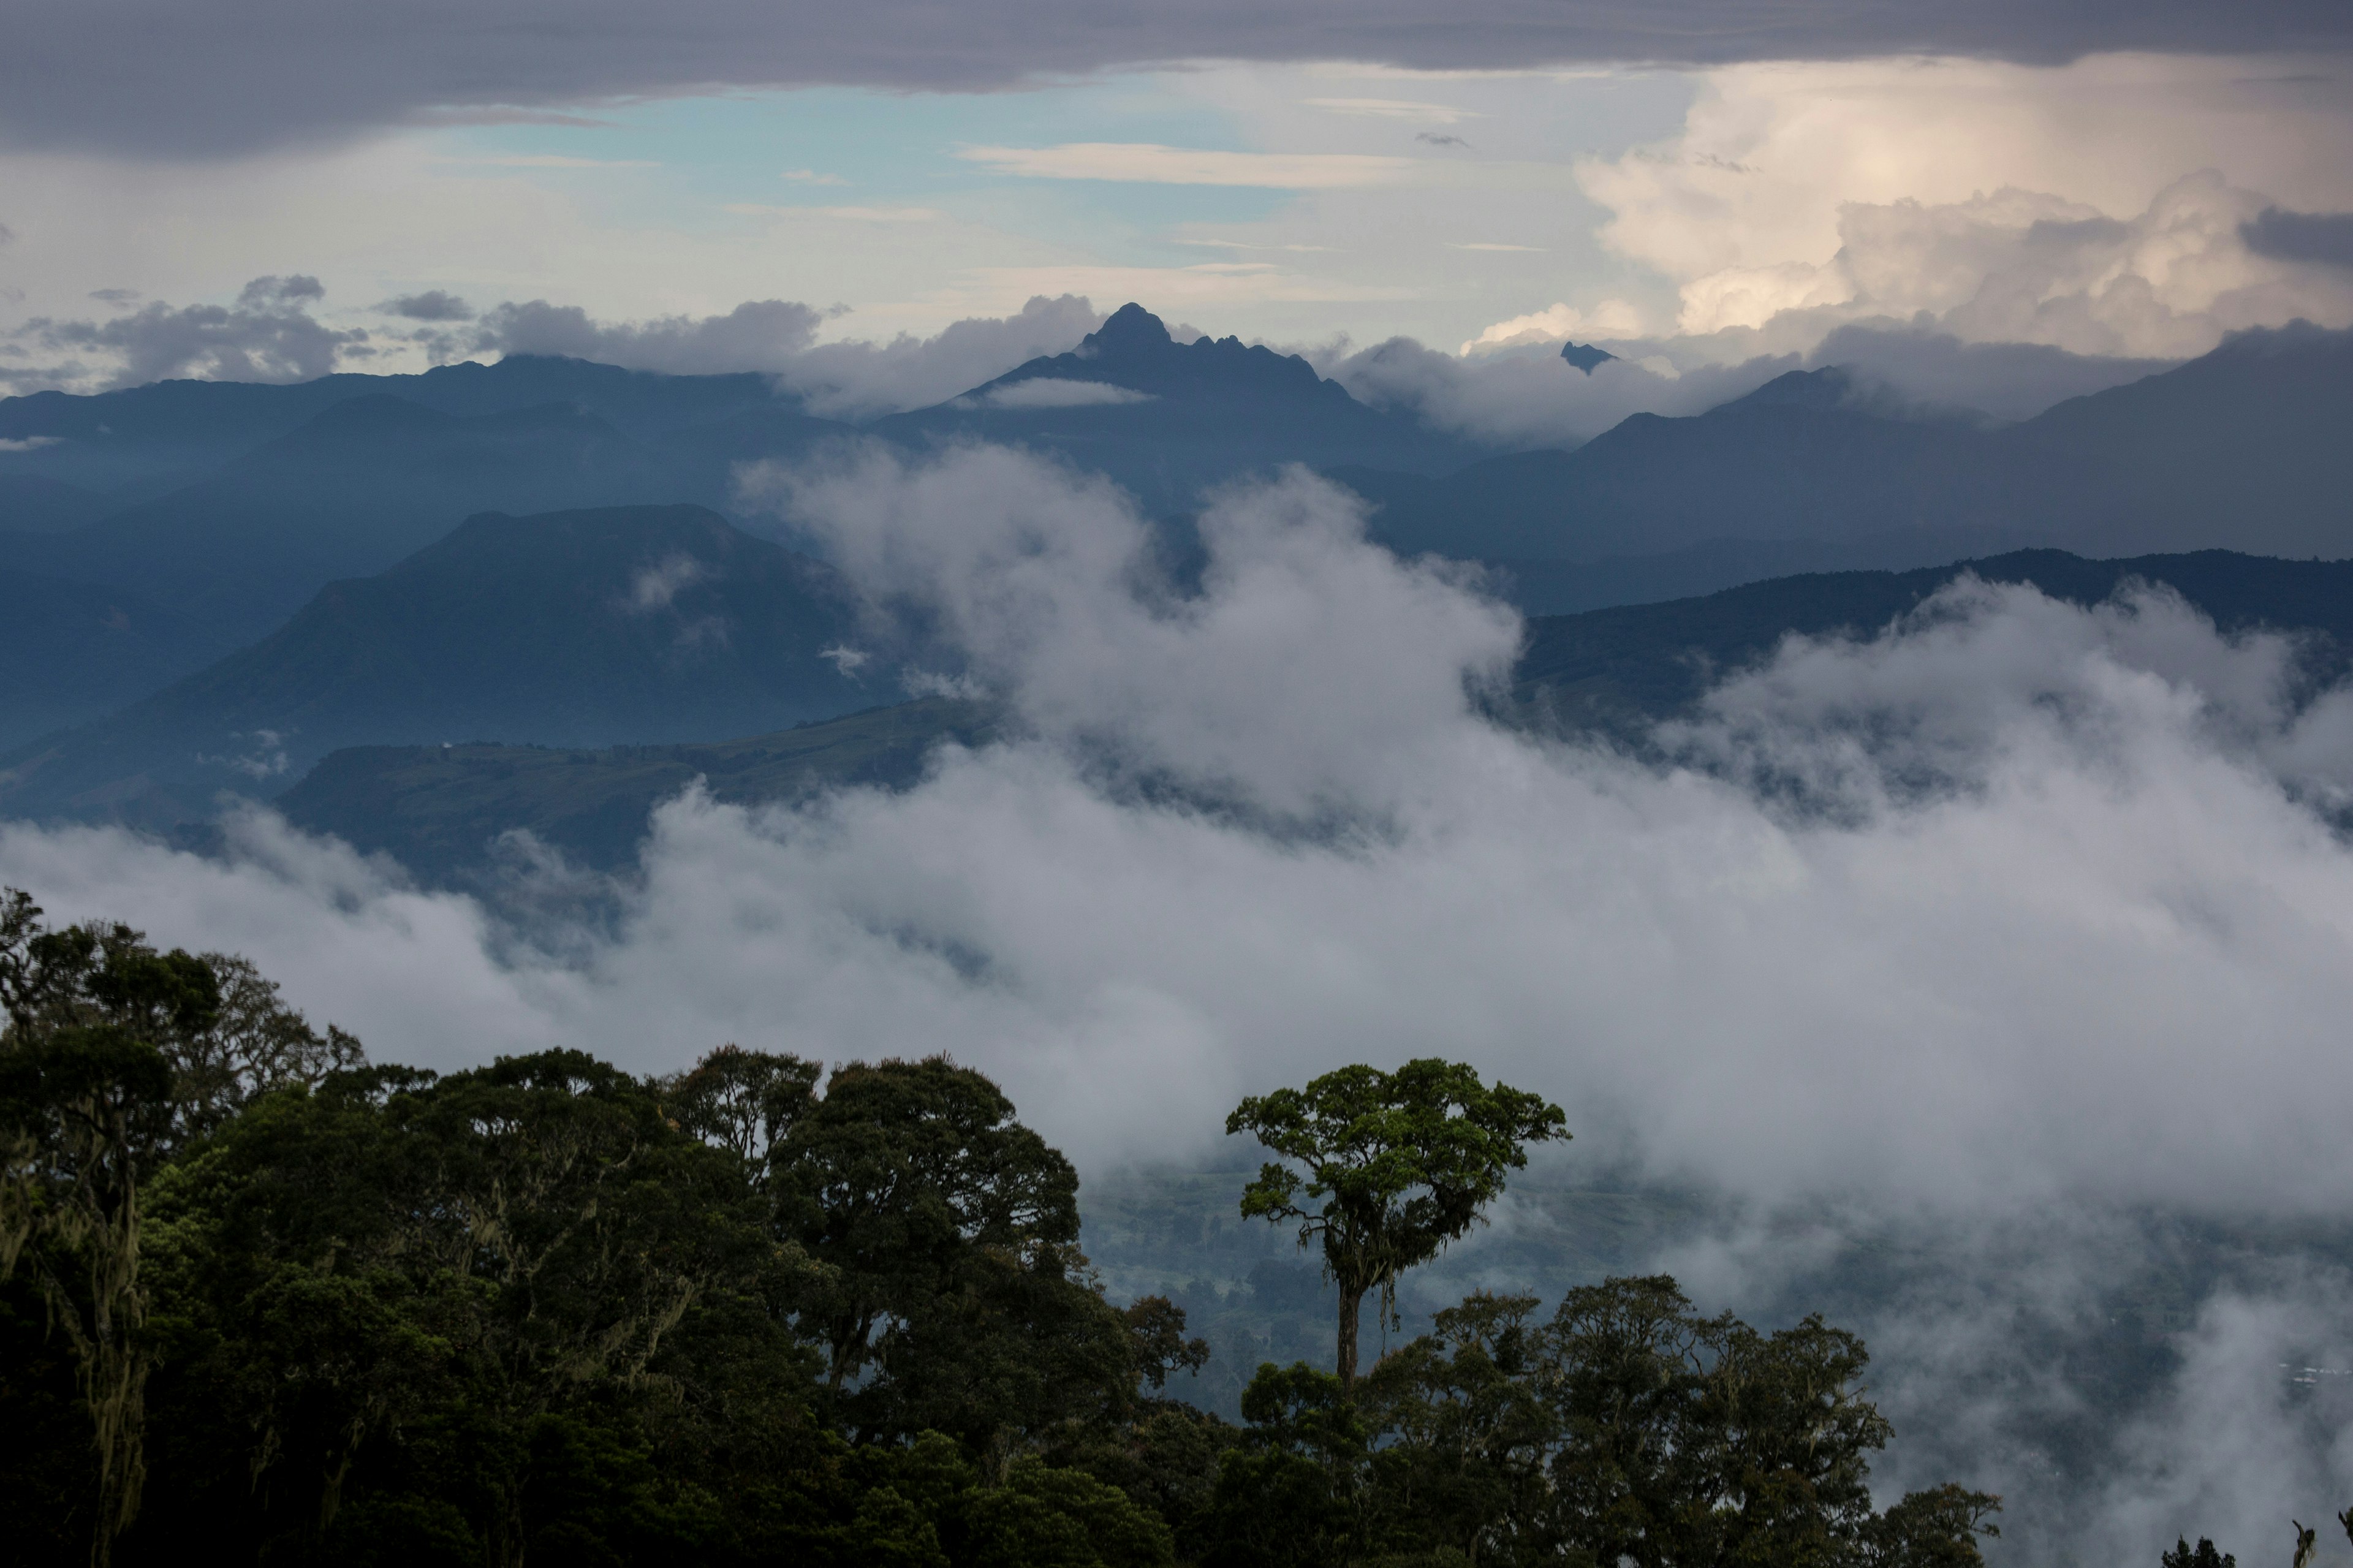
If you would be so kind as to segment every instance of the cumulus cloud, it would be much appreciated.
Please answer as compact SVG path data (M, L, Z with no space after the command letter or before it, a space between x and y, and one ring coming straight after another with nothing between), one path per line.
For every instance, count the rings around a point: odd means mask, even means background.
M1842 59L1924 52L2049 62L2103 48L2214 52L2343 48L2353 37L2340 8L2314 0L2272 0L2224 8L2181 0L2097 6L1799 4L1732 17L1708 0L1668 0L1637 8L1563 7L1533 0L1469 0L1437 27L1409 0L1374 0L1342 10L1290 0L1243 7L1163 6L1109 12L1077 0L1000 0L945 11L897 0L849 8L797 2L784 13L756 0L704 0L669 17L657 37L618 0L518 0L491 17L460 18L404 0L354 17L337 11L245 5L195 26L162 0L81 0L44 5L0 60L0 136L18 146L141 151L176 157L227 152L408 121L579 121L582 106L723 88L852 84L900 89L986 89L1137 64L1207 59L1348 60L1412 68L1513 69L1605 61L1709 64L1743 60Z
M1464 354L1535 343L1557 343L1576 338L1630 339L1643 332L1642 318L1638 307L1623 300L1610 299L1588 310L1560 303L1494 323L1461 346Z
M367 354L368 333L363 329L340 330L322 325L309 312L325 292L313 276L258 277L245 285L232 305L172 306L160 300L102 322L37 316L8 334L14 342L51 352L91 351L112 362L96 371L76 360L16 380L51 385L95 383L99 389L135 385L164 379L192 378L259 382L299 382L329 374L343 356Z
M1335 1063L1443 1050L1556 1093L1589 1133L1618 1127L1650 1172L1771 1199L1835 1193L1936 1209L2072 1198L2225 1212L2353 1212L2353 1163L2330 1110L2353 1088L2336 1036L2353 988L2353 857L2314 811L2345 783L2353 712L2287 696L2281 644L2227 642L2169 600L2083 613L2016 591L1959 589L1926 617L1859 642L1795 643L1667 737L1682 764L1663 770L1494 728L1478 699L1513 652L1516 621L1464 579L1366 547L1349 501L1303 477L1226 498L1202 521L1209 564L1197 596L1155 577L1148 527L1109 487L997 450L902 468L879 457L767 479L767 494L887 613L921 622L1024 719L1028 739L944 757L926 784L902 795L854 790L799 810L741 811L690 796L662 811L619 932L576 964L501 962L472 904L412 893L332 849L249 822L244 858L208 865L116 837L9 829L0 868L74 913L105 909L251 947L322 1013L370 1031L383 1052L436 1059L542 1038L575 1038L650 1068L723 1037L842 1057L948 1045L1004 1077L1034 1117L1091 1161L1186 1152L1238 1093ZM470 1031L353 964L321 964L326 929L417 921L468 994L503 998Z
M663 317L638 322L597 322L578 306L557 306L540 300L502 303L483 314L470 340L474 349L502 353L559 355L671 374L708 374L773 369L809 347L823 319L819 311L798 302L777 300L746 301L723 315Z
M1955 60L1741 67L1711 73L1676 137L1577 166L1579 186L1613 215L1601 234L1611 248L1665 275L1680 290L1678 333L1718 340L1716 354L1805 349L1841 321L1928 313L1942 329L1968 339L2033 342L2091 354L2166 357L2204 353L2227 331L2306 316L2333 325L2353 320L2353 282L2284 264L2246 238L2267 207L2343 210L2353 204L2345 153L2353 147L2353 117L2329 70L2299 75L2245 60L2171 60L2118 55L2053 69Z
M1561 360L1558 339L1469 356L1446 353L1398 337L1357 352L1344 343L1309 352L1318 370L1368 405L1408 411L1432 425L1504 448L1572 446L1590 438L1633 413L1692 416L1757 387L1777 374L1801 366L1798 355L1769 356L1730 365L1704 364L1682 374L1662 356L1625 357L1599 363L1588 374Z
M464 300L446 290L431 289L420 293L397 297L385 301L377 308L385 313L413 321L433 323L465 321L473 319L474 312Z
M1909 321L1873 319L1831 326L1802 351L1758 352L1757 333L1699 345L1724 354L1719 360L1673 338L1609 338L1614 358L1584 372L1561 359L1559 346L1579 335L1537 330L1508 346L1451 355L1399 337L1359 351L1344 341L1303 349L1319 371L1366 404L1409 412L1435 426L1505 448L1577 446L1634 413L1693 416L1744 395L1787 371L1844 366L1880 407L1946 416L1982 415L1999 422L2028 418L2060 401L2116 386L2168 368L2179 361L2074 353L2045 344L1967 342L1925 317ZM1542 322L1549 312L1521 319Z
M638 322L601 322L578 306L557 306L544 300L503 303L484 313L469 339L452 339L441 352L445 358L469 344L476 352L557 354L671 374L765 373L821 416L855 419L936 404L997 377L1031 358L1068 351L1103 319L1083 297L1034 297L1012 316L958 320L927 339L902 333L882 343L851 338L817 342L820 327L845 310L823 311L797 301L748 301L722 315L667 317Z
M1018 311L1002 318L979 317L958 320L927 339L903 333L881 342L846 339L818 344L777 368L781 384L800 395L813 411L836 417L857 418L940 403L988 381L1033 358L1067 353L1105 319L1083 296L1031 297Z

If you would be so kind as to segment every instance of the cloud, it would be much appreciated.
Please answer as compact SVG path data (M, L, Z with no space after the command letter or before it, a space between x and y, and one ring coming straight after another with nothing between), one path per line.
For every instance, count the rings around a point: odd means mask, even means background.
M853 791L798 810L743 811L689 797L665 810L617 932L574 963L511 963L460 942L447 994L503 996L470 1029L385 977L417 953L323 963L343 932L400 920L444 937L489 920L464 900L425 899L256 819L242 859L202 864L125 839L7 829L0 870L75 913L105 910L255 951L314 1011L362 1028L383 1054L448 1063L454 1052L568 1037L652 1068L724 1037L839 1056L906 1051L940 1039L1006 1079L1029 1115L1091 1161L1187 1152L1240 1093L1343 1061L1445 1051L1560 1097L1580 1132L1625 1139L1647 1172L1775 1202L1819 1196L1981 1214L2059 1199L2226 1214L2353 1214L2353 1162L2334 1119L2353 1079L2337 1039L2353 982L2353 856L2306 804L2347 783L2348 705L2288 702L2278 639L2232 644L2162 596L2097 613L1966 584L1917 619L1860 641L1797 642L1670 737L1685 764L1667 771L1493 729L1474 699L1513 655L1518 621L1457 576L1366 547L1346 499L1303 477L1229 497L1202 521L1209 561L1198 598L1154 583L1150 529L1112 489L986 448L906 468L876 457L767 478L765 490L881 609L909 609L1024 718L1030 739L948 756L908 795Z
M434 323L471 321L475 313L464 300L446 290L433 289L388 300L376 308L383 312L413 321Z
M470 340L475 348L501 353L562 355L670 374L705 374L774 369L811 345L823 317L806 304L775 300L744 302L724 314L698 318L679 315L636 322L599 323L577 306L560 306L540 300L502 303L483 314Z
M2307 317L2336 325L2353 320L2353 282L2281 264L2251 248L2242 233L2270 205L2353 208L2353 112L2343 95L2236 60L2116 56L2052 69L1954 59L1736 67L1709 74L1678 135L1611 158L1578 162L1579 187L1612 215L1600 235L1610 249L1668 278L1679 290L1678 333L1718 341L1693 348L1722 356L1804 350L1841 321L1928 313L1941 329L1972 341L2032 341L2090 354L2168 357L2203 353L2230 330Z
M2353 268L2353 213L2306 214L2268 206L2242 226L2242 237L2252 253L2272 259Z
M1560 303L1493 324L1461 347L1466 355L1484 350L1588 338L1626 339L1641 335L1643 319L1638 307L1621 299L1608 299L1588 310Z
M307 312L324 294L318 279L302 275L257 277L245 285L231 306L198 305L175 308L159 300L104 322L37 317L9 332L10 339L53 352L92 350L112 357L112 369L92 372L78 363L35 374L47 385L95 379L102 390L175 378L269 382L300 382L329 374L343 353L363 350L370 335L362 329L340 330L323 326Z
M1003 409L1035 409L1124 405L1155 400L1155 395L1104 383L1043 377L1037 377L997 387L967 401L976 405Z
M2171 367L2175 360L2077 354L2044 344L1967 342L1929 323L1869 319L1793 334L1804 351L1762 352L1769 333L1728 334L1718 340L1621 337L1589 330L1600 322L1565 305L1498 324L1486 345L1474 340L1461 355L1440 353L1403 338L1359 351L1326 346L1308 352L1316 367L1364 402L1409 411L1434 425L1501 447L1571 446L1593 437L1634 412L1687 416L1704 412L1790 370L1842 366L1900 405L1980 413L2000 422L2028 418L2060 401L2119 385ZM1619 360L1597 366L1589 377L1564 366L1557 351L1562 342L1606 338Z
M839 175L804 168L780 172L780 177L788 181L822 185L842 185L849 183Z
M1758 387L1776 374L1801 366L1797 355L1761 358L1732 365L1704 365L1677 376L1663 360L1606 362L1588 375L1561 361L1557 338L1543 337L1514 347L1467 357L1434 350L1402 337L1359 350L1327 345L1308 353L1318 371L1370 405L1407 411L1433 426L1505 448L1575 446L1636 413L1692 416Z
M1189 149L1146 143L1082 142L1044 147L966 146L957 149L958 157L1004 174L1042 178L1301 189L1343 189L1398 184L1414 174L1413 160L1368 154L1248 153Z
M902 334L883 342L843 341L818 344L778 367L781 383L801 395L812 411L836 417L854 418L937 404L993 379L1031 359L1070 351L1104 319L1087 299L1072 294L1030 297L1020 310L1004 317L973 317L956 321L928 339Z
M1934 54L2052 62L2099 50L2295 52L2343 49L2353 36L2341 7L2309 0L2278 0L2226 8L2179 0L2130 5L1961 7L1905 0L1867 7L1812 2L1735 16L1705 0L1611 9L1480 0L1452 8L1441 28L1408 0L1373 0L1341 10L1297 0L1240 7L1163 6L1110 12L1077 0L999 0L945 11L901 0L847 8L796 1L783 12L754 0L706 0L667 17L658 35L617 0L515 0L494 15L458 20L417 0L395 0L364 13L242 4L197 26L164 0L91 0L44 5L0 59L0 136L19 146L207 155L408 121L576 121L601 103L741 88L857 85L899 89L992 89L1141 64L1216 60L1347 60L1424 69L1525 69L1595 61L1694 64Z
M708 566L690 555L677 554L638 571L633 577L627 607L634 613L642 614L670 609L680 591L703 580L709 574Z

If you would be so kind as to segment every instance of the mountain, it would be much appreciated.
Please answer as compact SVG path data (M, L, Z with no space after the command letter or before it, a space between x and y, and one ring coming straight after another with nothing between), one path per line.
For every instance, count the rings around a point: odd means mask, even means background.
M1700 597L1534 619L1514 679L1514 705L1528 722L1630 734L1656 720L1682 711L1723 675L1768 658L1784 636L1875 632L1968 571L1991 583L2031 584L2050 596L2086 606L2102 603L2134 579L2173 588L2227 635L2263 627L2307 632L2306 671L2320 681L2340 679L2353 667L2353 561L2315 562L2261 557L2223 551L2093 561L2054 550L2030 550L1915 571L1816 573L1753 583Z
M61 533L0 535L0 565L97 584L143 595L199 619L232 646L268 633L327 582L381 571L480 510L531 512L582 507L727 500L734 462L798 448L842 427L783 410L730 410L721 420L639 440L576 404L554 403L484 415L456 416L378 392L336 401L302 425L229 464L216 475Z
M94 521L112 508L108 498L94 491L41 474L0 472L0 532L58 532Z
M1635 415L1577 449L1493 457L1437 479L1391 463L1331 471L1377 507L1372 533L1400 551L1518 563L1628 563L1687 552L1712 552L1728 562L1758 542L1812 542L1843 565L1942 558L2035 543L2116 552L2217 548L2293 554L2353 554L2353 445L2341 437L2353 400L2353 333L2297 327L2238 334L2201 359L2132 384L2061 404L2031 420L1999 430L1962 412L1899 405L1837 367L1788 374L1746 396L1692 417Z
M2230 634L2261 626L2307 631L2307 673L2327 681L2353 669L2353 562L2307 563L2218 552L2097 561L2054 551L2031 551L1919 571L1791 575L1685 600L1533 619L1503 719L1535 728L1639 741L1650 724L1686 710L1716 678L1768 658L1786 634L1873 633L1968 570L1994 583L2029 583L2066 602L2095 605L2132 579L2170 585ZM619 868L634 857L652 806L701 777L717 799L746 804L795 798L832 784L905 785L921 776L923 758L943 738L976 745L998 732L997 715L982 707L932 699L725 744L557 752L527 746L366 747L333 752L279 798L278 805L297 825L392 855L426 880L466 882L482 873L501 834L524 828L596 869Z
M2353 551L2353 331L2326 331L2300 321L2284 328L2240 332L2200 359L2131 384L2063 402L2006 434L2008 440L2094 463L2109 493L2098 522L2084 531L2091 543L2122 548L2178 550L2216 546L2264 553L2338 556Z
M1320 468L1362 463L1416 472L1446 472L1478 454L1478 448L1430 430L1409 416L1372 409L1319 374L1305 360L1230 338L1177 342L1159 318L1131 302L1069 353L1036 359L935 407L880 419L870 427L886 438L921 446L965 438L1021 445L1059 453L1081 467L1107 473L1160 514L1191 508L1204 489L1238 475L1294 461Z
M116 589L0 570L0 752L125 705L217 658L229 648L195 621Z
M338 374L299 384L273 384L210 381L168 381L86 396L50 391L0 400L0 475L37 475L132 500L182 484L303 426L334 405L369 395L384 395L458 417L476 418L557 403L573 405L633 436L649 437L749 410L797 405L759 374L666 375L555 356L512 355L489 365L470 362L403 375ZM0 527L27 526L7 521L0 510Z
M521 829L595 869L617 869L633 859L653 807L701 779L715 800L742 804L791 800L828 787L909 784L921 775L925 757L943 740L979 745L996 734L996 714L982 705L934 697L736 741L703 744L632 745L596 751L510 745L371 746L337 751L322 761L274 803L296 826L339 837L364 852L386 852L418 877L435 882L462 881L484 865L500 836Z
M2088 474L2064 452L2019 445L1968 424L1891 408L1860 395L1844 371L1791 372L1748 395L1692 417L1635 414L1574 451L1535 451L1489 458L1442 479L1341 469L1333 476L1379 505L1373 535L1400 551L1485 559L1581 561L1669 553L1719 541L1849 541L1902 534L1974 537L1979 545L2061 528L2086 504Z
M536 510L603 501L666 500L642 451L603 421L562 405L470 419L458 418L384 394L343 400L211 478L64 533L0 539L0 563L145 595L213 626L234 645L266 634L328 581L378 572L440 536L473 510Z
M821 655L848 631L851 616L826 567L743 532L702 507L596 509L526 517L482 514L377 577L332 584L274 635L103 721L0 758L0 815L115 820L157 827L209 816L216 793L269 794L338 746L498 740L576 746L726 739L871 706L871 692Z

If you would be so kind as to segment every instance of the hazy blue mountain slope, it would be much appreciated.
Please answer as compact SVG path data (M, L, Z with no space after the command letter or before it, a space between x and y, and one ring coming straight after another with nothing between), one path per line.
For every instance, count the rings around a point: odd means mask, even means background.
M2179 549L2218 546L2262 553L2334 556L2353 552L2353 331L2325 331L2299 321L2288 328L2236 334L2213 352L2179 367L2116 388L2063 402L2003 435L2009 444L2063 453L2099 467L2104 505L2086 542L2111 548Z
M81 723L129 703L220 657L229 649L197 622L115 588L0 570L0 752L61 728Z
M0 475L39 475L104 493L148 494L164 482L183 483L296 429L337 403L369 395L387 395L452 416L474 418L555 403L572 404L633 435L650 437L751 409L798 406L758 374L670 376L554 356L514 355L488 365L470 362L396 376L340 374L293 384L173 380L88 396L49 391L0 401Z
M991 708L944 699L926 699L740 740L702 744L632 745L595 752L513 745L371 746L337 751L322 760L275 803L290 820L311 831L333 835L367 852L387 852L422 879L461 882L483 866L500 835L522 829L589 867L610 869L629 863L644 836L651 808L701 778L717 801L744 803L787 800L833 785L905 785L920 776L926 755L944 738L976 745L996 733L997 716Z
M268 633L327 582L380 571L444 534L472 511L521 510L677 500L678 485L658 458L602 420L564 404L462 419L397 398L374 394L336 403L295 431L236 461L217 476L63 533L0 539L0 564L112 585L155 599L204 621L234 644Z
M2003 443L1998 436L1960 422L1897 417L1818 394L1828 373L1799 373L1696 417L1635 415L1573 451L1518 453L1487 459L1440 479L1341 469L1335 476L1378 505L1371 531L1394 548L1467 558L1582 562L1669 553L1719 541L1841 542L1907 533L1946 536L1974 531L1983 540L2063 533L2093 497L2090 474L2063 452Z
M45 475L0 471L0 533L61 531L99 519L115 504L99 492Z
M1575 451L1520 453L1486 459L1436 479L1386 461L1333 471L1377 506L1373 534L1401 551L1523 563L1634 561L1761 541L1863 546L1863 558L1901 556L1908 535L1921 556L1948 554L1955 541L1980 552L2035 543L2121 554L2224 547L2270 554L2353 554L2353 334L2301 327L2238 335L2200 360L2120 387L2063 403L2023 424L1999 430L1938 411L1900 407L1858 385L1837 368L1785 375L1755 393L1694 417L1635 415Z
M2172 587L2227 633L2263 627L2311 631L2310 672L2322 680L2341 675L2353 645L2353 561L2311 562L2257 557L2222 551L2096 561L2046 549L1902 573L1854 572L1799 575L1746 584L1706 596L1535 619L1515 677L1514 703L1532 722L1628 732L1684 708L1722 675L1765 658L1787 634L1874 633L1966 571L1997 583L2031 583L2052 596L2084 605L2101 603L2133 578Z
M500 740L572 745L715 740L767 731L871 705L873 696L819 654L840 638L849 618L825 567L740 531L707 510L685 506L606 509L524 517L485 514L376 578L334 583L271 637L96 724L0 759L0 814L125 820L157 826L208 816L216 791L271 795L340 746Z
M1176 342L1159 318L1130 303L1070 353L1036 359L945 404L876 421L871 429L893 440L919 445L965 438L1015 444L1058 453L1079 466L1109 474L1159 513L1194 505L1203 489L1240 474L1292 461L1320 468L1356 464L1414 471L1443 472L1477 455L1478 448L1430 430L1409 417L1368 408L1299 358L1228 339Z
M1649 723L1685 710L1716 676L1766 658L1787 633L1874 632L1968 569L1996 582L2030 582L2071 603L2099 604L2130 578L2169 584L2231 632L2265 626L2311 631L2310 673L2322 680L2341 675L2353 645L2353 562L2314 563L2220 552L2100 562L2042 550L1920 571L1839 573L1786 577L1688 600L1533 619L1504 718L1536 727L1638 738ZM783 798L828 783L906 783L930 744L949 734L966 741L995 731L987 716L955 705L915 703L725 745L558 752L525 747L371 748L336 752L281 796L281 806L300 824L394 854L422 877L461 880L481 867L493 839L524 827L596 867L617 868L631 858L651 805L702 773L721 798L745 802Z

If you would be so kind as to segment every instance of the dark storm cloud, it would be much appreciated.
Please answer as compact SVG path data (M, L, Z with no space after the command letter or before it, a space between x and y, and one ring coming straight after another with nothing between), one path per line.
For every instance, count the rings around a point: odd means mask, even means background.
M480 352L561 355L673 374L702 374L772 369L808 347L823 317L806 304L781 300L746 301L726 314L697 318L678 315L641 322L603 323L578 308L537 300L502 303L483 314L471 346Z
M379 309L386 313L409 320L429 322L470 321L473 316L473 310L464 300L446 290L433 289L417 294L398 297L385 302Z
M2353 214L2305 214L2271 207L2242 227L2242 237L2250 251L2275 260L2318 263L2353 268Z
M340 356L365 353L366 331L331 330L306 313L310 305L324 296L318 279L303 275L258 277L243 287L234 306L198 305L176 308L160 301L106 321L34 318L10 336L51 353L91 350L116 357L117 370L106 385L119 387L184 377L257 382L294 382L328 374ZM80 379L84 369L79 363L38 372L37 384ZM100 293L130 295L128 290L105 290ZM26 389L37 383L17 377Z
M1996 0L1960 7L1928 0L1477 0L1437 9L1419 0L1184 0L1151 6L1105 6L1088 0L990 0L962 5L890 0L849 8L815 0L689 0L659 8L615 0L517 0L468 6L439 0L233 0L195 7L170 0L16 0L0 63L0 142L22 146L204 157L447 114L528 112L716 88L851 84L904 89L993 89L1124 65L1210 58L1280 60L1341 58L1424 68L1514 67L1617 60L1692 64L1936 52L2048 62L2114 47L2202 52L2330 49L2353 40L2353 10L2333 0L2258 0L2223 7L2200 0Z

